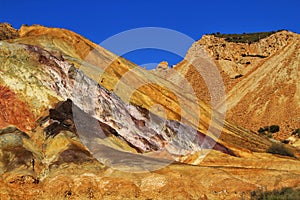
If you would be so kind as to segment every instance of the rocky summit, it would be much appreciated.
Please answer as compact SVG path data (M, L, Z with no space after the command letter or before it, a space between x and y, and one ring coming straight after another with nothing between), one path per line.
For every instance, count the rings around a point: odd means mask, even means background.
M0 199L250 199L254 191L270 191L287 187L297 188L300 184L300 168L297 130L293 132L294 144L282 144L279 140L288 136L289 131L297 125L299 105L297 87L299 54L297 54L299 39L299 35L286 31L260 35L256 40L247 35L241 36L221 34L207 35L195 43L187 53L186 58L174 67L169 69L166 61L161 63L156 70L148 71L71 31L58 28L48 28L40 25L28 26L24 25L17 31L8 24L0 24ZM195 64L205 67L215 63L224 83L226 94L225 98L218 98L217 106L211 106L211 97L202 77L196 71ZM279 125L281 132L275 133L274 138L269 138L267 134L274 127L255 132L260 126ZM187 80L195 95L186 86L182 80ZM221 106L225 101L227 110ZM205 50L207 57L202 56Z
M210 103L210 94L205 85L202 78L191 63L187 61L197 57L199 53L199 46L205 49L215 63L222 77L226 90L226 104L227 106L226 119L231 122L256 132L265 126L278 125L281 129L273 136L278 140L285 140L291 137L293 131L299 128L300 124L299 111L299 90L299 69L300 55L299 48L300 36L298 34L284 30L270 32L246 34L220 34L204 35L201 40L195 42L188 52L185 59L175 67L190 82L194 89L197 96L205 102Z

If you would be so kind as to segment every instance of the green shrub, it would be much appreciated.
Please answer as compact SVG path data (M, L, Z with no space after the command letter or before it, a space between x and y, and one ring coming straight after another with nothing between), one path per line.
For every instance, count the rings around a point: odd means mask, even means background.
M272 32L264 32L252 33L234 34L222 34L218 32L217 34L211 34L217 37L223 38L228 42L242 43L246 43L250 44L258 41L275 33L277 33L274 31L270 31Z
M264 132L274 133L278 132L280 129L281 128L277 125L272 125L270 126L260 127L258 131L258 133L266 133Z
M293 152L290 148L283 144L279 143L272 143L272 145L268 148L266 152L269 153L276 154L280 155L285 156L295 157Z
M292 135L296 135L297 134L299 138L300 136L300 128L293 130Z
M265 129L261 127L260 127L258 131L258 133L264 133L265 131Z
M278 125L273 125L269 127L269 131L272 133L280 132L279 131L280 129Z
M251 200L293 200L300 199L300 191L299 189L287 188L283 188L280 190L268 191L264 191L260 190L251 192Z

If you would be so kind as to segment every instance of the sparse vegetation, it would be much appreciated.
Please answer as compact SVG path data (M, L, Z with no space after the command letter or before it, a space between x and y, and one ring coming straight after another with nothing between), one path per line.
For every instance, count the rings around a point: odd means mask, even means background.
M280 128L278 125L272 125L270 126L260 127L258 131L258 133L266 136L270 138L274 137L273 136L273 133L279 132Z
M292 135L298 135L299 138L300 136L300 128L293 130Z
M267 56L256 54L241 54L242 57L255 57L262 58L266 58Z
M266 191L260 190L251 192L251 200L291 200L300 199L300 189L295 189L287 187L285 188L280 189L282 190Z
M260 127L258 131L258 133L262 133L261 134L265 132L266 130L264 129L266 128Z
M271 125L269 128L269 132L274 133L279 132L280 129L278 125Z
M274 133L279 132L280 128L278 125L272 125L270 126L260 127L258 131L259 133L263 133L267 132Z
M273 34L277 32L276 31L273 31L269 32L264 32L252 33L234 34L222 34L218 32L211 34L217 37L224 38L225 40L225 41L229 42L242 43L246 43L250 44L256 42Z
M239 78L243 76L244 75L240 74L238 76L237 74L234 78L236 79Z
M267 153L277 154L280 155L284 156L295 157L295 156L292 150L284 144L280 143L274 143L267 149Z

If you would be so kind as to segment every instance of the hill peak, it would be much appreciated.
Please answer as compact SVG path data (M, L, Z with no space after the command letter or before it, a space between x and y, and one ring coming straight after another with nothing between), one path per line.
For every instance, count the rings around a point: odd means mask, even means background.
M206 34L209 36L214 36L220 38L224 38L226 42L242 43L246 43L250 44L253 43L258 42L262 39L269 37L274 34L280 33L283 34L287 34L294 33L287 30L281 29L283 30L265 32L261 32L245 33L229 33L229 34L217 32L218 33ZM296 34L295 32L294 34Z
M276 32L269 32L242 34L216 34L204 35L199 41L195 42L189 50L186 56L186 60L190 60L198 56L200 46L205 49L216 64L222 76L227 93L227 120L243 126L256 132L260 127L272 125L273 124L280 125L281 129L280 133L274 135L274 137L280 140L287 139L293 130L298 128L299 122L299 97L299 68L299 47L300 35L286 30L281 30ZM193 85L198 93L198 97L202 99L206 102L210 102L209 94L206 90L204 84L200 84L201 77L194 76L196 73L192 66L183 61L175 67L178 71L182 72Z

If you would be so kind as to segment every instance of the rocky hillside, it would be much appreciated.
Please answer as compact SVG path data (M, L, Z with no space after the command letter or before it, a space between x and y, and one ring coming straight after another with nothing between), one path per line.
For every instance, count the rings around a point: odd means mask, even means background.
M0 199L21 199L25 196L29 199L185 199L224 199L249 198L250 192L261 188L269 190L299 185L300 175L297 149L289 148L289 156L277 155L266 153L273 144L269 139L222 120L221 115L212 112L211 108L202 101L196 99L189 93L168 80L149 72L122 58L117 56L77 34L67 30L40 26L22 26L19 31L6 24L1 26L0 57L0 160Z
M199 55L199 49L205 49L216 64L220 72L223 79L227 94L226 98L227 110L227 120L252 130L256 132L261 127L273 125L279 125L280 129L278 133L274 134L274 138L280 140L287 139L295 129L299 128L300 124L299 117L300 109L299 98L299 67L300 57L299 47L300 37L298 34L283 30L284 31L272 32L265 37L253 42L242 42L243 37L247 38L247 34L235 35L226 34L212 35L205 35L191 47L186 56L185 60L177 65L176 69L186 77L193 86L197 96L209 104L210 100L210 95L201 76L197 72L194 66L187 61Z

